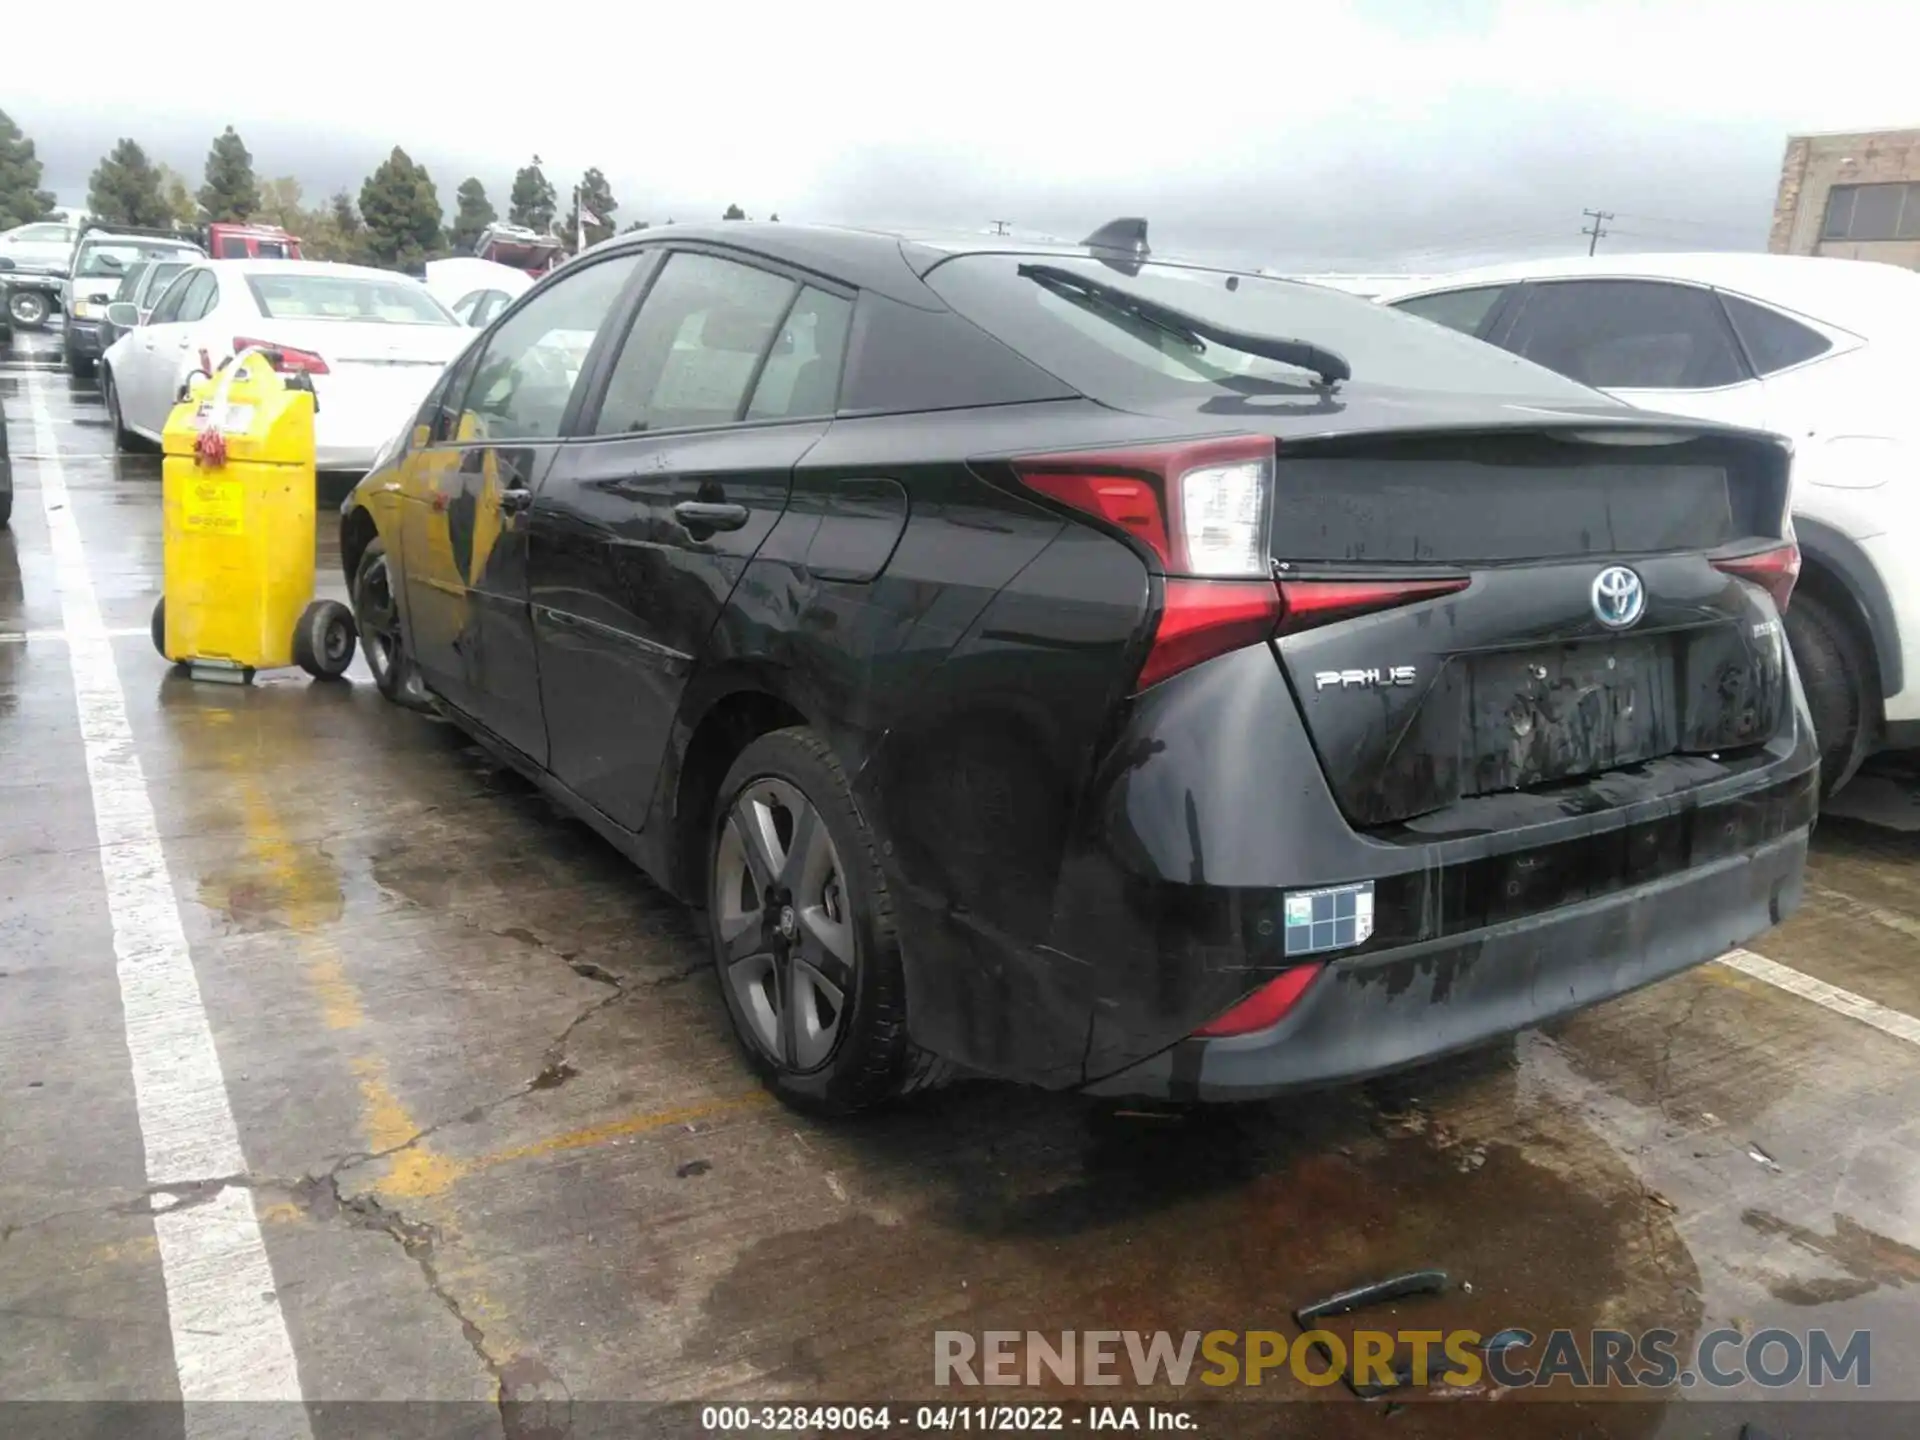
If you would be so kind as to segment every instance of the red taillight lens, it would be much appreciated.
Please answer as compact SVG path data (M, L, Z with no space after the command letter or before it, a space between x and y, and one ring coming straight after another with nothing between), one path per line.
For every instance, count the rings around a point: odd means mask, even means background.
M1785 612L1801 569L1801 556L1796 542L1790 541L1782 545L1757 553L1712 561L1715 568L1757 585L1771 595L1779 612Z
M1024 483L1043 494L1120 527L1149 547L1169 569L1174 567L1159 492L1145 479L1130 476L1046 472L1023 475Z
M316 353L266 340L236 336L233 342L233 354L238 356L244 349L252 348L270 352L275 360L274 368L281 373L330 374L326 361Z
M1272 636L1281 616L1281 596L1271 581L1244 582L1170 579L1166 582L1165 602L1152 645L1136 685L1142 690L1204 661Z
M1270 1028L1292 1010L1324 968L1319 962L1295 966L1260 988L1215 1020L1193 1032L1196 1038L1215 1038L1246 1034Z
M1279 630L1283 634L1290 634L1366 614L1466 590L1471 580L1465 576L1423 580L1393 581L1282 580L1278 585L1285 607Z

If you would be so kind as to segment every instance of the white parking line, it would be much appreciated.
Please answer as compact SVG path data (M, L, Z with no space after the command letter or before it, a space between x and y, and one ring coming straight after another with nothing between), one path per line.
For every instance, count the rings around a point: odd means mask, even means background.
M1744 974L1865 1024L1893 1037L1920 1046L1920 1020L1850 991L1845 990L1744 949L1735 949L1717 958L1719 962Z
M165 860L111 647L67 489L43 381L35 374L27 385L38 471L93 804L148 1183L184 1188L244 1175L248 1171ZM185 1402L302 1399L297 1366L249 1188L215 1183L210 1194L156 1195L153 1208L180 1391ZM257 1416L251 1433L310 1437L304 1407L290 1404ZM189 1430L225 1431L233 1412L188 1409Z
M37 643L64 643L68 638L65 631L40 629L20 632L0 632L0 644ZM149 635L149 630L144 627L116 627L103 629L100 633L109 638L118 638Z

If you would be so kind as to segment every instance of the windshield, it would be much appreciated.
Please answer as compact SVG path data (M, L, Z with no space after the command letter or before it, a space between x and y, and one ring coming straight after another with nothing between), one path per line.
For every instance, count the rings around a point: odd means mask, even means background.
M397 324L454 325L459 322L426 291L403 281L353 275L257 274L247 276L247 283L263 316L274 319L337 320Z
M1042 262L1241 334L1303 341L1335 352L1351 364L1355 384L1526 398L1545 403L1593 400L1593 392L1500 350L1339 291L1250 274L1163 264L1146 264L1135 277L1088 258L983 254L959 256L930 270L926 282L953 307L1008 345L1091 398L1122 406L1186 397L1202 401L1221 394L1309 391L1316 379L1309 371L1284 361L1249 354L1127 312L1126 307L1020 275L1020 265Z
M85 242L79 251L77 274L82 277L123 276L129 268L143 260L198 255L197 251L189 247L158 242L129 241Z

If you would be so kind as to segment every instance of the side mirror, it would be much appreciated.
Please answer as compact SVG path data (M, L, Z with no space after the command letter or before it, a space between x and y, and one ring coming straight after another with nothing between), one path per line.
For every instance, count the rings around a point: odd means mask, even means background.
M138 307L129 302L115 302L108 305L106 315L107 321L120 330L124 331L139 327L141 321Z

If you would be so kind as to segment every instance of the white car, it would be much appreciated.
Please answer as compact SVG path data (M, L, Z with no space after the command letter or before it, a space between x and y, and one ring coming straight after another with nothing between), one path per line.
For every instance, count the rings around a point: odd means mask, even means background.
M475 328L484 328L510 304L537 282L525 272L478 257L455 257L428 262L425 266L427 288L447 306L462 323Z
M1381 302L1478 337L1640 407L1772 430L1795 444L1793 516L1804 567L1784 620L1823 752L1823 790L1832 794L1875 748L1920 748L1920 456L1920 411L1913 406L1914 378L1920 371L1920 274L1884 263L1760 254L1648 254L1587 257L1503 265L1438 277L1385 294Z
M20 225L0 232L0 258L10 259L19 270L65 274L79 231L77 226L63 221L47 220Z
M157 441L185 385L250 345L267 345L277 353L282 371L305 374L316 393L317 468L324 470L364 470L417 410L442 370L474 337L420 282L394 272L341 264L279 260L199 261L178 274L142 324L136 314L116 316L136 323L110 347L101 362L101 383L115 435Z

